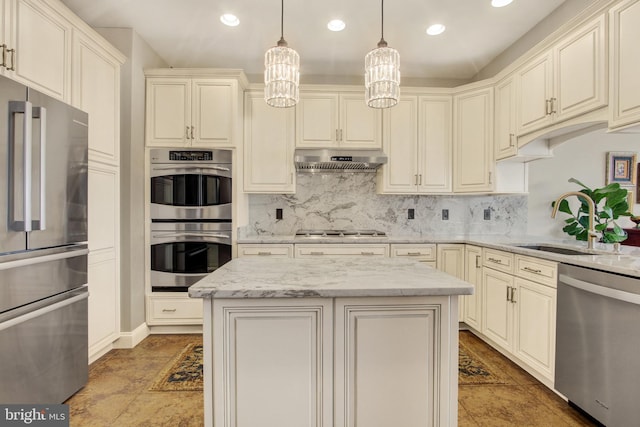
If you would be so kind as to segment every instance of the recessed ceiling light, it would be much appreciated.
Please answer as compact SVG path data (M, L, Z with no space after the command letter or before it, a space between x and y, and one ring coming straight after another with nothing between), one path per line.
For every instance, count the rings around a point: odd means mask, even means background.
M438 35L444 32L446 28L444 25L440 24L433 24L427 28L426 33L430 35Z
M333 19L335 20L331 20L327 25L327 28L332 31L336 32L338 31L342 31L346 26L345 22L341 20L337 19Z
M240 21L239 20L235 15L231 14L224 14L220 16L220 21L224 24L228 26L234 27L239 25Z
M506 6L510 4L514 0L492 0L491 3L492 6L497 8Z

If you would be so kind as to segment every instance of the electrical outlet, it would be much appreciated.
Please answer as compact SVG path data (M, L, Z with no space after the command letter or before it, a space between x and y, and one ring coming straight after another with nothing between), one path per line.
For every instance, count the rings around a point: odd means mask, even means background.
M276 211L276 219L278 220L282 220L283 218L283 210L281 208L277 208Z
M415 217L415 210L413 208L409 208L408 211L408 219L414 219Z
M486 208L485 210L484 208L484 220L490 220L491 218L491 210L490 208Z
M442 209L442 220L449 220L449 210L447 209Z

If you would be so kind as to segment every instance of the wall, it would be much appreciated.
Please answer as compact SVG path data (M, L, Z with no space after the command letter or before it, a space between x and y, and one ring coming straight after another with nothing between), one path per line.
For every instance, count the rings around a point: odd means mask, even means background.
M562 231L563 220L569 216L560 212L554 220L550 218L551 208L550 203L565 191L579 191L581 187L575 184L567 182L569 178L575 178L591 188L605 186L606 156L607 151L617 151L636 152L640 151L640 134L622 134L608 133L604 130L599 130L568 141L554 148L554 158L536 161L529 164L529 192L528 233L533 235L572 238ZM636 226L627 218L622 218L618 223L626 228ZM635 212L640 213L639 205L635 204ZM577 206L578 201L571 201L572 206Z
M297 178L297 192L291 195L260 195L254 194L249 196L249 224L241 231L246 235L285 235L294 233L297 229L376 229L395 235L432 236L442 234L518 234L526 232L527 196L420 196L384 195L376 194L375 174L370 173L312 174L298 173ZM283 220L275 220L276 208L283 208ZM483 220L483 211L487 208L491 209L491 220ZM449 220L441 220L441 209L449 209ZM408 208L415 208L415 220L407 219Z
M145 205L144 190L144 172L145 158L144 135L145 105L145 79L143 69L148 68L167 67L167 63L135 32L128 28L97 28L98 32L128 57L121 69L121 229L121 333L131 332L145 323L145 279L144 260L146 248L144 246L144 231L146 227L144 220Z

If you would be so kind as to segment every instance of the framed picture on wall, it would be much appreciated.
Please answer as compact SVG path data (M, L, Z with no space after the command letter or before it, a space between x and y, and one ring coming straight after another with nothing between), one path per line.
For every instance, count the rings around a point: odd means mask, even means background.
M607 152L606 173L606 184L614 183L618 183L622 186L627 186L636 185L636 170L637 166L636 157L636 153L632 152Z

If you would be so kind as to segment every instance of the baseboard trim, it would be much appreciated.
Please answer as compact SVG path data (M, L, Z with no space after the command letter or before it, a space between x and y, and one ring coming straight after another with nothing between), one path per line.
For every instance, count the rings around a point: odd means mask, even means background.
M156 325L154 326L150 326L150 333L153 334L202 334L203 329L202 325Z
M148 336L150 335L150 330L146 323L143 323L131 332L121 332L120 336L113 344L113 348L122 349L129 349L133 348L137 345Z

